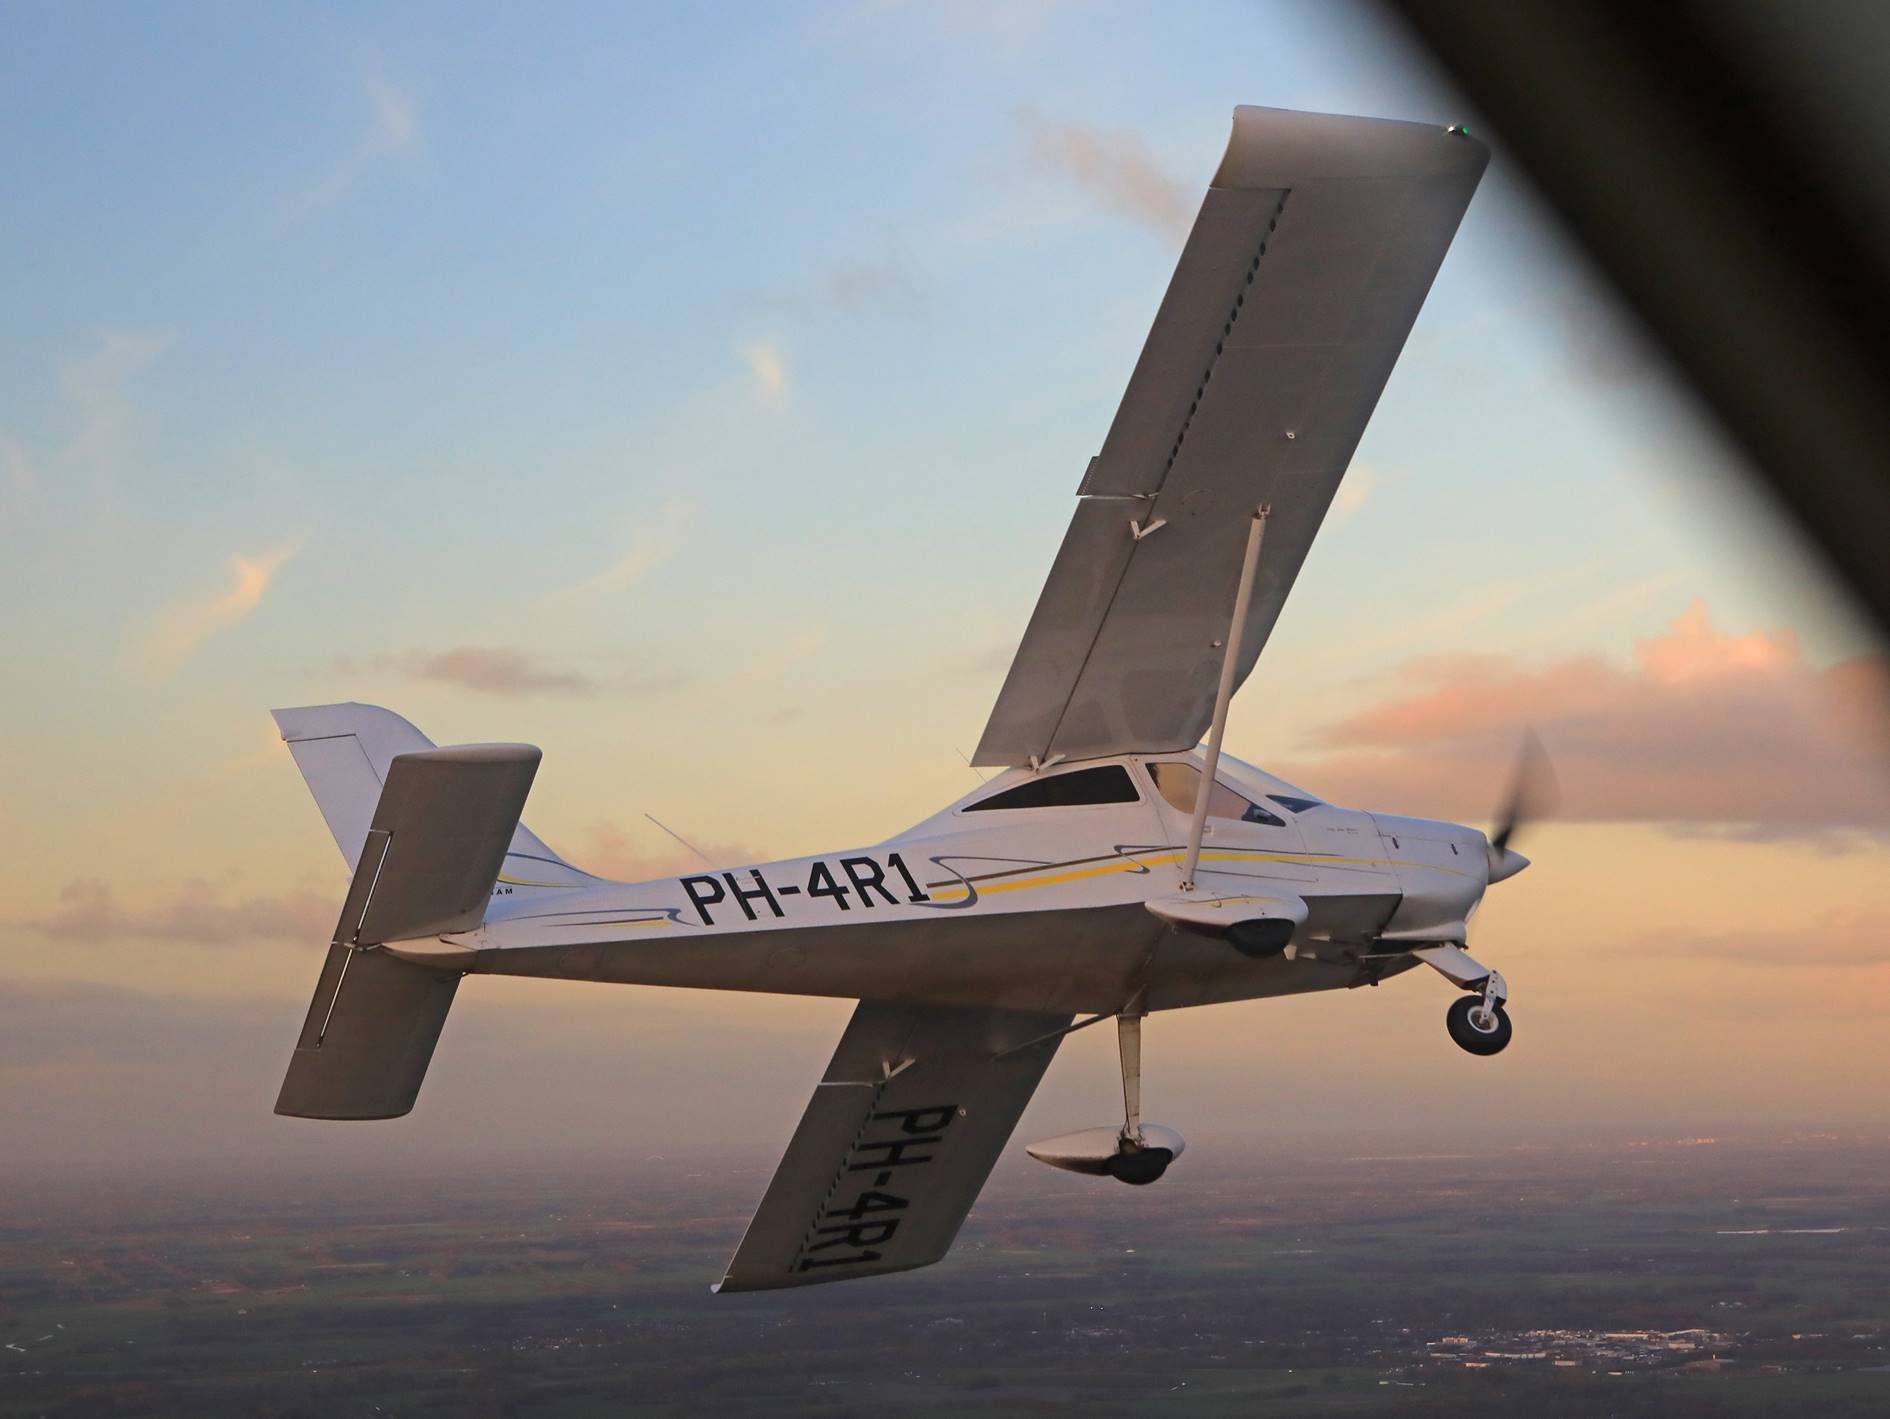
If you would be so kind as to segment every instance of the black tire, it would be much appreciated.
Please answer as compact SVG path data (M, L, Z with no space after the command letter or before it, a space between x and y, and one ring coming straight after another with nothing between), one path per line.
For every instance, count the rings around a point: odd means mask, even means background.
M1446 1018L1447 1030L1454 1042L1471 1054L1485 1056L1497 1054L1509 1044L1512 1036L1512 1024L1502 1004L1493 1005L1496 1026L1492 1029L1481 1029L1472 1021L1472 1013L1481 1007L1481 995L1467 995L1455 1001L1448 1009Z

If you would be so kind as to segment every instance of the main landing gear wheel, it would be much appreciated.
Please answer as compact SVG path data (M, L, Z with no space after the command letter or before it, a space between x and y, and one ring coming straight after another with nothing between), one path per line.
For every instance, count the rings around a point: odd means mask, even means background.
M1089 1175L1110 1177L1129 1185L1144 1186L1159 1180L1186 1146L1181 1134L1168 1127L1142 1121L1140 1110L1141 1001L1139 995L1116 1017L1124 1096L1124 1124L1119 1128L1098 1128L1078 1131L1028 1146L1027 1151L1033 1158L1055 1167Z
M1469 1053L1481 1056L1493 1055L1504 1049L1512 1038L1512 1024L1501 1002L1486 1004L1482 993L1459 998L1448 1009L1446 1018L1447 1030L1454 1042Z
M1145 1139L1140 1142L1124 1137L1120 1142L1118 1152L1103 1165L1103 1171L1109 1176L1129 1185L1145 1186L1160 1179L1174 1158L1174 1153L1171 1149L1154 1145Z

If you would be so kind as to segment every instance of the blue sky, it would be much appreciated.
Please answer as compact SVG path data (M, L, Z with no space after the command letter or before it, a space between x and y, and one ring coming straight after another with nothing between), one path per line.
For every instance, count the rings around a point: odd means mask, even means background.
M972 748L1240 102L1482 125L1360 7L1303 3L1172 7L858 3L827 6L7 6L0 32L0 591L7 599L7 886L33 926L10 938L18 978L303 999L314 958L280 943L191 947L153 925L179 896L269 903L339 896L332 850L265 718L270 706L354 698L392 704L442 740L530 739L548 750L529 816L567 854L602 867L657 866L670 848L643 813L736 853L787 854L883 837L972 786L957 751ZM1530 674L1608 690L1625 726L1679 683L1662 666L1758 667L1806 695L1825 668L1870 648L1738 479L1736 460L1678 396L1542 219L1499 150L1258 674L1236 706L1230 749L1258 763L1318 763L1338 724L1420 682L1427 656L1484 657L1495 703L1533 703ZM1858 829L1849 799L1769 845L1713 846L1730 828L1704 795L1666 805L1600 794L1567 838L1571 863L1664 863L1730 914L1728 882L1801 872L1831 910L1869 911L1883 848L1830 837ZM117 904L90 934L57 926L74 884L105 883ZM1521 920L1568 930L1567 880L1519 890ZM1850 759L1769 768L1839 788ZM1493 802L1502 769L1486 755L1461 799Z
M131 691L205 767L276 699L437 696L395 668L452 646L516 646L544 673L598 679L617 724L584 750L714 735L745 754L831 755L896 715L933 791L952 784L1068 516L1074 482L1101 439L1237 100L1474 123L1361 9L1307 5L1192 7L1185 19L1132 6L555 7L471 17L449 8L14 8L5 19L3 156L11 173L0 431L31 488L16 495L0 584L18 603L61 608L12 628L37 665L27 722L109 738ZM1281 628L1267 738L1289 745L1317 716L1299 702L1347 684L1393 651L1603 649L1658 629L1695 594L1738 620L1788 619L1826 657L1854 648L1846 629L1744 509L1724 451L1693 421L1533 212L1500 155L1360 452L1347 497ZM232 556L282 559L262 607L175 664L141 665L155 607L216 597ZM526 733L515 704L498 703L441 735ZM1120 170L1084 175L1054 153L1068 134L1086 135ZM599 721L600 702L551 696L530 718ZM650 567L617 592L566 595L628 559ZM1178 219L1133 204L1154 182ZM621 782L670 802L677 784Z

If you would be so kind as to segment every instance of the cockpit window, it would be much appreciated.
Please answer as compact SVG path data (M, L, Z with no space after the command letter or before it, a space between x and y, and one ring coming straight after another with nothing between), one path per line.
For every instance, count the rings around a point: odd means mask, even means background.
M1035 777L965 808L965 812L1079 806L1138 802L1139 795L1129 774L1121 765L1113 764L1052 775Z
M1273 794L1268 796L1271 801L1280 805L1294 813L1301 813L1324 805L1318 800L1303 797Z
M1149 765L1161 797L1172 807L1183 814L1192 814L1200 782L1200 770L1193 765L1183 762L1159 762ZM1283 820L1216 780L1209 797L1208 814L1213 818L1275 826L1284 826Z

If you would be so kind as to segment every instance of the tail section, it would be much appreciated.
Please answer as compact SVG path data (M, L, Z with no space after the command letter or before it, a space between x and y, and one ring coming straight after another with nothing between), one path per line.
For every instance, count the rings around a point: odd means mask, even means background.
M351 702L275 710L272 714L350 870L357 868L370 823L395 755L433 749L435 744L407 719L385 708ZM599 880L566 862L521 822L513 833L498 880L501 895L593 885Z
M277 1113L327 1119L389 1118L411 1111L462 975L452 964L404 959L383 948L386 943L417 942L475 930L483 922L514 865L526 868L544 889L594 880L558 858L519 821L541 754L526 745L475 745L438 749L407 721L381 708L349 704L277 711L276 720L354 876L278 1101ZM450 956L453 942L434 947Z

